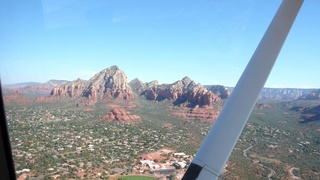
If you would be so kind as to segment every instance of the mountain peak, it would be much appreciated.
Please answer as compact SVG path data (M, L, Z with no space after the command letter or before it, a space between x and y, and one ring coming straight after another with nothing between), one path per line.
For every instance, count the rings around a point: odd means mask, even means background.
M142 82L137 78L136 78L131 81L129 83L130 86L133 90L134 91L138 93L140 93L145 90L147 86L146 85L146 84Z
M56 96L60 96L79 97L83 96L87 98L91 101L95 102L100 99L111 98L116 98L120 97L126 99L131 99L134 97L131 89L127 82L127 77L124 72L119 69L118 66L115 65L103 70L96 74L91 78L87 81L82 80L78 79L69 83L65 84L65 86L58 86L52 91L51 95Z
M119 67L116 65L114 65L108 68L106 69L115 70L119 70Z
M192 80L187 76L185 76L182 80L182 81L187 82L191 82Z

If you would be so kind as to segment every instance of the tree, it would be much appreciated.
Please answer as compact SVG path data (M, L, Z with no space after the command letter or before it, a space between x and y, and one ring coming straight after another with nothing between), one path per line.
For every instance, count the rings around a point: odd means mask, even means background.
M176 180L176 176L172 174L171 174L169 178L169 180Z

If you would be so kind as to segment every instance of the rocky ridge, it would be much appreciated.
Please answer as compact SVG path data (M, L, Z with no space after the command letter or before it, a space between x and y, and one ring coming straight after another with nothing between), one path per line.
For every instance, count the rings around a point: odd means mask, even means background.
M199 107L199 105L197 105L192 108L182 107L173 106L169 109L173 115L181 117L188 119L199 119L204 120L210 122L214 121L218 116L220 114L220 110L215 109L212 107L207 106L203 107Z
M81 79L77 79L77 80L72 81L65 84L59 85L53 88L51 91L50 95L52 96L67 97L72 97L70 98L82 96L84 90L86 89L87 85L87 81Z
M320 89L316 89L318 90L314 90L306 94L302 95L297 99L300 100L320 100Z
M87 81L79 79L70 82L62 85L57 86L51 91L50 96L53 97L64 97L77 98L82 97L86 98L85 102L81 103L87 105L91 105L100 100L111 98L130 99L134 98L133 92L127 82L127 77L123 71L116 66L112 66L96 74L91 78Z
M191 119L195 119L214 120L218 115L220 111L214 108L213 109L213 104L218 102L224 99L229 97L230 93L226 87L217 85L213 86L203 87L200 83L196 83L188 77L184 77L183 79L175 82L171 84L159 84L157 80L147 83L143 83L137 79L132 80L129 84L131 85L133 90L141 96L143 96L147 99L157 102L165 100L170 100L174 103L169 109L172 114L182 117Z
M136 79L134 82L130 82L134 87L137 93L144 96L149 100L159 101L166 100L173 100L175 104L182 104L186 102L192 106L199 105L199 107L208 106L212 106L214 102L219 102L222 98L226 98L230 95L227 93L222 96L220 94L216 94L204 87L199 83L197 84L188 77L184 77L183 79L175 82L171 84L160 84L156 81L151 81L153 82L143 84L142 82ZM226 88L222 88L226 91Z
M102 120L113 121L111 120L124 121L130 121L134 120L135 121L140 119L141 118L137 115L134 115L127 111L122 108L115 108L113 109L109 112L105 114L102 118Z
M131 87L133 91L139 94L145 90L146 88L147 90L147 85L141 81L137 78L133 79L133 80L129 82L129 86Z
M315 121L320 121L320 105L316 105L318 106L309 107L299 106L294 106L289 109L300 113L301 113L300 119L299 123L307 123Z
M228 89L227 87L220 85L213 85L211 86L203 86L206 88L210 91L219 96L219 98L224 99L228 98L229 97L231 93Z
M293 100L297 100L299 97L309 93L313 91L313 89L292 88L291 88L263 88L260 93L258 97L259 100L283 100L288 101ZM232 92L234 88L232 87L228 87L229 91L231 91Z

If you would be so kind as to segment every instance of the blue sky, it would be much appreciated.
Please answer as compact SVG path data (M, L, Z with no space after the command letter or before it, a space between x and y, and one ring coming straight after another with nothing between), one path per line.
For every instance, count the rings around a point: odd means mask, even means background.
M241 1L233 0L218 1L206 0L134 0L118 1L96 0L6 0L0 2L0 70L2 83L6 84L24 82L45 82L51 79L74 80L78 78L88 79L98 72L115 64L126 73L129 81L137 77L145 83L156 79L161 83L171 83L186 76L201 84L220 84L230 86L235 85L282 1L278 0L245 0ZM320 0L306 0L303 5L267 82L265 87L281 87L320 88L320 20Z

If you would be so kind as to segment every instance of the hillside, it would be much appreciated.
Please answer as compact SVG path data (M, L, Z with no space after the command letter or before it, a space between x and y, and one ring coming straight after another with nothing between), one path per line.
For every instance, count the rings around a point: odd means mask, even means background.
M302 100L320 100L320 89L316 89L318 90L314 90L305 94L302 95L297 99Z
M70 82L66 84L60 85L52 89L50 96L57 97L68 97L73 98L86 97L90 101L94 103L99 100L109 98L113 98L132 99L134 98L133 93L130 87L127 82L127 77L123 71L116 66L112 66L96 74L91 78L87 81L79 79Z

